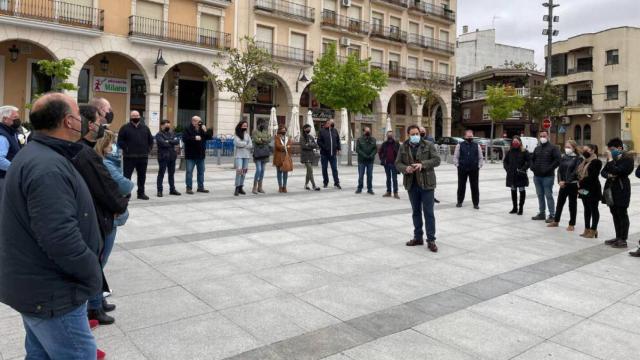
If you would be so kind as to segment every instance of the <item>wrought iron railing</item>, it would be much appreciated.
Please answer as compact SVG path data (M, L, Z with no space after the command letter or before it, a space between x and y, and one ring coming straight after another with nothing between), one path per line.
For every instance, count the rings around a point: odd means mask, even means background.
M322 25L336 28L344 30L351 32L362 34L368 34L369 30L369 23L358 19L351 18L344 16L338 15L333 11L324 9L322 13Z
M402 31L399 27L393 26L386 27L378 23L373 23L371 27L371 31L370 36L373 37L385 39L394 41L403 42L407 41L407 31Z
M423 47L421 48L432 49L438 51L445 52L451 54L455 54L455 44L444 41L431 38L416 34L410 33L412 34L408 34L407 41L408 44Z
M268 52L275 59L290 62L298 62L309 65L313 65L313 51L309 50L276 44L265 42L260 41L256 41L256 46Z
M386 3L403 7L407 7L408 5L408 0L376 0L379 2Z
M230 48L231 44L231 36L227 33L175 23L161 21L156 19L151 19L138 16L129 16L129 36L135 36L157 40L173 42L202 47L221 50Z
M592 72L593 70L593 65L591 64L585 64L583 65L578 65L578 66L574 68L570 68L567 70L567 74L572 74L586 72Z
M268 11L272 13L289 17L293 17L297 19L309 22L315 22L315 10L314 8L299 4L284 0L256 0L254 8L258 10Z
M70 26L86 28L103 31L104 29L104 10L60 1L48 0L0 0L0 15L36 20Z
M565 102L565 106L568 107L574 107L591 106L593 103L593 99L592 94L582 94L580 95L571 95L566 97Z
M444 6L440 6L430 3L429 3L424 0L411 0L409 4L409 9L414 9L423 13L431 15L434 15L449 21L455 21L456 17L454 11Z

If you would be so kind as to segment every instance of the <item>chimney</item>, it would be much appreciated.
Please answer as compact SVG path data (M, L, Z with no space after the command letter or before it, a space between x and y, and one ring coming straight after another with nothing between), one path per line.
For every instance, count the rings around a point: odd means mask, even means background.
M463 35L464 34L468 33L469 28L468 25L464 25L462 31L463 31Z

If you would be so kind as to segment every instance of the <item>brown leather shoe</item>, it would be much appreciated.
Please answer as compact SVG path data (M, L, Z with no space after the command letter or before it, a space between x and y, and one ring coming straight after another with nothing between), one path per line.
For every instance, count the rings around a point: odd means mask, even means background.
M386 198L388 197L390 197L393 195L389 192L387 192L382 196Z
M413 239L406 243L406 246L419 246L424 245L424 241L423 240L419 240Z
M435 253L438 252L438 248L434 241L428 241L427 244L428 248L430 251Z
M555 222L551 222L547 224L547 227L558 227L559 225L559 223L554 221Z
M400 199L399 194L398 193L394 193L394 198L396 199Z
M572 232L574 231L575 227L573 225L570 225L567 227L567 231Z

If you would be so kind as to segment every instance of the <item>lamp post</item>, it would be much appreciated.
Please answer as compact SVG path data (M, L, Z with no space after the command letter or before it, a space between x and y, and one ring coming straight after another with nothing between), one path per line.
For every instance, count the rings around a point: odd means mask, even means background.
M11 48L9 48L10 56L10 60L13 64L14 63L17 61L20 51L18 47L17 47L14 43Z
M154 63L154 78L157 79L157 72L158 66L164 66L168 65L164 59L163 58L162 53L162 49L159 49L158 52L156 60Z
M296 82L296 92L299 92L298 87L298 83L301 82L305 83L309 81L304 72L304 68L301 68L298 75Z
M100 67L101 71L105 74L108 73L110 61L105 57L104 55L100 61Z
M541 5L548 8L548 14L543 17L543 21L547 21L547 29L543 29L542 34L547 36L547 53L546 76L547 82L551 82L552 56L552 48L553 36L557 36L560 32L557 30L553 30L553 22L559 22L559 16L553 16L553 8L560 6L559 4L554 4L554 0L549 0Z

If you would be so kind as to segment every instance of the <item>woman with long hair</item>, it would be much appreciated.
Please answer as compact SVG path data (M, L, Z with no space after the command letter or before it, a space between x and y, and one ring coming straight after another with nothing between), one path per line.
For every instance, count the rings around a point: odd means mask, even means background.
M263 181L266 163L268 162L271 152L270 142L271 138L265 121L260 121L257 130L253 132L252 139L254 146L253 156L256 168L252 193L256 194L260 193L264 194L263 185Z
M511 189L512 209L509 213L512 214L523 215L523 208L526 198L526 189L529 185L529 181L527 171L530 165L530 157L528 152L525 148L519 136L512 137L511 147L505 156L503 161L503 165L506 172L506 186ZM521 196L518 203L518 191Z
M578 176L577 171L578 167L582 161L582 157L580 156L581 150L574 140L568 140L565 144L565 153L562 157L558 170L557 177L558 183L560 188L558 196L554 221L548 224L547 227L558 227L561 217L564 205L568 198L569 203L570 219L567 231L574 231L576 221L577 211L578 183Z
M239 194L246 195L245 191L243 190L244 182L248 169L249 160L252 156L253 145L249 131L248 121L242 119L235 128L234 142L235 152L235 167L236 171L234 196L238 196Z
M585 231L579 236L587 238L598 238L598 233L597 229L600 217L598 205L602 197L602 193L601 184L599 178L602 167L602 163L598 158L598 146L591 144L582 147L582 154L583 160L577 168L578 182L578 194L582 201L584 210Z
M316 186L313 174L313 165L316 156L315 151L319 148L314 137L311 134L311 125L305 124L303 127L303 132L300 140L301 148L301 161L305 166L306 170L305 185L305 189L308 190L320 191L320 187ZM313 188L309 188L309 184L310 182Z
M293 165L290 152L291 152L291 139L286 134L288 129L284 126L281 126L278 130L277 136L274 139L274 151L273 164L277 169L277 178L279 186L279 193L287 193L287 188L288 172L293 171Z

